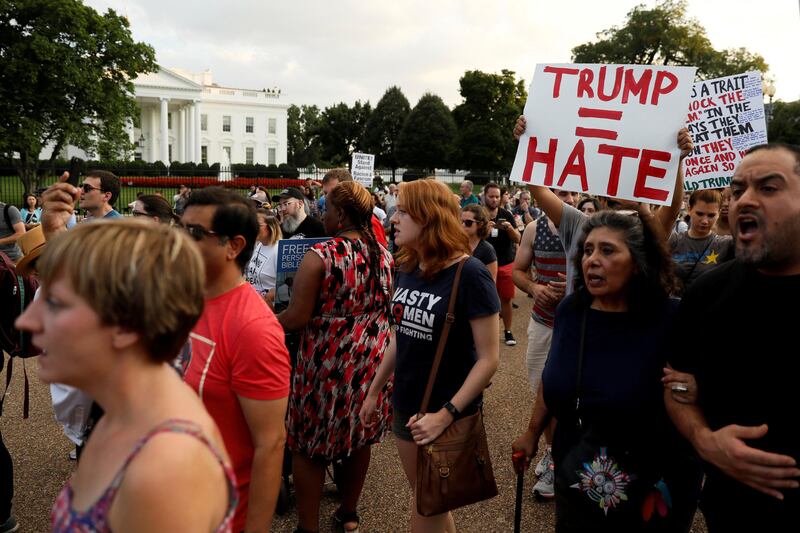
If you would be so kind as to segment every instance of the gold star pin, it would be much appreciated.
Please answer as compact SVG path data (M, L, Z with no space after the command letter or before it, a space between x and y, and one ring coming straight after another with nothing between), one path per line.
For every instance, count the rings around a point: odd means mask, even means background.
M718 253L717 253L713 251L706 256L705 264L718 264Z

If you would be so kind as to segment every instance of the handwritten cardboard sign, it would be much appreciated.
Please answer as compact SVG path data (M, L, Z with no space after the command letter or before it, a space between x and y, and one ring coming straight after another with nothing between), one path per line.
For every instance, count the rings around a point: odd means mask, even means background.
M351 172L353 180L363 185L368 189L371 188L373 179L375 155L362 153L352 153Z
M680 154L677 141L678 131L684 126L685 114L696 69L691 67L639 65L538 64L533 77L524 111L528 127L520 140L511 176L513 181L663 205L671 203Z
M687 191L702 189L728 187L734 171L747 149L767 142L767 135L760 73L756 71L699 82L694 85L688 110L687 125L694 142L694 152L684 160L685 186Z

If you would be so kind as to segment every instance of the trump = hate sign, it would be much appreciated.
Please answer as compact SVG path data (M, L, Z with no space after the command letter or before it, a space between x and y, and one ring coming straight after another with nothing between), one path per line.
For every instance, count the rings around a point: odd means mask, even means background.
M677 140L677 133L684 125L695 73L695 67L676 67L635 65L539 64L535 70L524 112L527 122L526 131L520 139L511 177L513 181L631 200L665 205L671 202L680 156Z

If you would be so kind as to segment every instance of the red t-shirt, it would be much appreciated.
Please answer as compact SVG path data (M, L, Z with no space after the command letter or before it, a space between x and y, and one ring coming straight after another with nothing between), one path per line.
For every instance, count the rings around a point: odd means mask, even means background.
M249 428L238 400L239 396L256 400L273 400L287 397L290 389L290 361L284 338L284 331L273 313L250 284L243 284L215 298L206 300L204 312L190 335L191 353L184 379L199 395L209 413L219 427L236 475L239 500L232 526L233 531L244 531L248 505L249 487L254 449Z
M372 223L372 228L378 243L385 247L389 246L388 245L384 228L377 216L373 214L371 219Z

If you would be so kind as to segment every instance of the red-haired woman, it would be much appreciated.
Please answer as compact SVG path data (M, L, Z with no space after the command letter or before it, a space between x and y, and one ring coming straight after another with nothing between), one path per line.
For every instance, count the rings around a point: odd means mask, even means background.
M416 484L417 447L432 442L456 419L476 412L482 401L482 392L496 371L499 360L499 301L492 277L482 262L472 256L465 260L458 289L455 320L448 338L429 404L428 414L417 416L443 326L458 264L471 253L467 236L461 227L459 204L445 184L430 179L401 184L396 211L392 218L395 229L395 241L400 248L396 261L398 271L391 309L396 329L362 407L361 418L366 424L378 423L376 412L379 395L390 376L394 373L395 385L393 394L394 420L392 426L403 468L413 490ZM410 531L456 531L450 512L426 518L419 515L414 505Z

